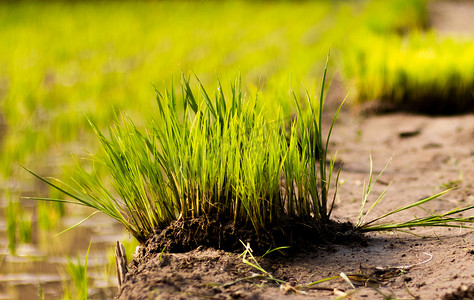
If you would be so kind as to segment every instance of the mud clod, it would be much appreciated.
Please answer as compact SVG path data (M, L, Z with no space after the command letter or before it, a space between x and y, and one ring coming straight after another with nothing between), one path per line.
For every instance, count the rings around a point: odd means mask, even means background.
M449 293L444 295L442 299L445 300L470 300L474 299L474 284L468 285L470 286L464 285L460 286L455 292Z
M276 224L269 224L268 229L263 230L257 234L253 228L246 224L235 224L229 220L210 220L204 217L190 219L183 219L175 221L165 228L158 228L145 244L139 255L141 259L153 253L169 252L178 253L190 251L199 247L219 249L232 252L244 250L241 242L250 243L255 255L262 254L271 247L290 246L292 250L311 249L321 244L356 243L363 245L368 244L363 234L356 231L350 222L340 223L332 221L323 224L317 223L312 220L299 220L295 218L287 218Z

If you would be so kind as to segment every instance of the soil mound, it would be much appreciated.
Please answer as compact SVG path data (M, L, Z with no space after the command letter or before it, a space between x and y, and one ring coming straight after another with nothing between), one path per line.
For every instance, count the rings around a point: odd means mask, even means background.
M242 263L242 259L235 255L231 255L221 250L205 249L200 248L186 253L170 253L156 254L149 257L146 264L137 264L137 259L132 262L130 270L127 274L123 285L114 299L261 299L256 293L257 288L250 283L246 283L242 286L233 286L232 282L246 276L252 272L252 268Z
M252 292L258 290L255 285L247 282L234 287L232 282L237 282L255 271L248 265L242 263L242 258L233 252L243 253L244 249L243 243L250 245L254 255L264 254L269 248L281 246L292 246L288 251L295 253L314 250L323 244L330 245L334 243L368 245L365 236L355 230L351 222L342 223L331 221L327 223L317 223L311 220L300 220L288 217L277 224L272 224L264 231L257 234L250 225L236 224L231 220L210 220L204 217L191 219L182 219L172 222L167 228L158 228L145 244L138 249L129 265L129 270L117 295L116 299L131 299L152 298L157 295L162 299L208 298L213 299L260 299L259 295ZM272 260L264 266L270 270L276 261Z
M316 246L323 244L343 243L345 244L355 242L363 245L367 243L365 237L354 229L353 225L349 222L342 223L331 221L324 223L318 223L311 220L303 220L289 217L284 219L279 223L271 224L264 230L257 233L251 225L235 223L231 220L211 220L204 217L189 219L182 219L172 222L167 228L158 228L145 244L142 250L142 254L166 252L179 253L190 251L199 247L212 248L233 252L243 252L243 243L250 244L255 254L262 254L270 248L285 246L290 246L293 252L302 249L311 250Z

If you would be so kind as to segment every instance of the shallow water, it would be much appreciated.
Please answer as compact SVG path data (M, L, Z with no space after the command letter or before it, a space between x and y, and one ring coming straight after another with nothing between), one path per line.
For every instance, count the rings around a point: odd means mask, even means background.
M90 242L91 246L88 261L88 267L87 274L89 282L88 287L89 299L111 299L117 291L117 281L113 254L116 241L126 241L131 239L119 223L104 215L98 214L76 227L64 233L57 235L62 230L75 224L90 214L90 210L72 205L67 206L67 214L53 230L47 231L39 229L34 220L32 224L32 243L18 245L15 255L10 255L8 246L7 228L5 214L7 201L3 197L0 201L0 300L7 299L40 299L40 290L43 294L44 299L62 299L65 290L70 278L66 270L69 259L76 263L78 255L83 266ZM24 209L35 212L35 202L31 200L25 204L22 200L23 206L28 206ZM74 296L73 288L70 295ZM37 218L33 214L33 220Z

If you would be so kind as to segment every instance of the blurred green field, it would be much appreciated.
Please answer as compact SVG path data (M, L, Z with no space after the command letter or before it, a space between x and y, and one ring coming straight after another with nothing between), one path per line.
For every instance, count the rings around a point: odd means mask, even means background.
M361 31L357 28L367 28L373 34L407 31L426 27L426 15L425 0L411 1L398 0L361 2L307 1L262 1L186 2L174 1L152 2L25 2L0 4L0 41L0 105L2 125L0 171L8 178L19 163L31 165L47 152L53 166L57 158L83 147L90 150L95 142L85 116L91 119L101 127L109 123L114 112L126 111L138 124L155 107L153 85L169 84L172 78L179 82L180 69L187 75L194 71L205 85L213 84L218 76L224 85L241 73L245 89L254 94L258 87L261 101L266 102L269 113L279 104L288 109L288 91L304 82L307 86L316 88L327 52L332 49L332 73L341 71L341 58L337 55L341 47L349 52L352 46L345 43Z
M101 126L109 122L114 111L125 111L138 120L155 107L153 84L160 85L173 77L179 81L180 68L185 73L195 72L205 84L214 82L218 75L223 83L240 73L248 87L260 85L276 101L287 96L290 76L307 81L319 75L324 58L331 45L331 37L327 34L330 26L326 25L337 12L337 7L329 2L306 3L230 2L132 2L53 2L1 4L0 22L2 46L0 50L0 92L2 117L6 125L6 132L2 139L2 172L9 175L14 162L27 163L26 157L53 148L60 142L75 141L83 145L90 131L85 116L89 117Z

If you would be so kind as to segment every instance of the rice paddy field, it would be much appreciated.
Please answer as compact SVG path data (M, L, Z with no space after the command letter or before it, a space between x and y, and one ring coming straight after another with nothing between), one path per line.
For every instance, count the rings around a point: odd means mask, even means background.
M73 299L188 298L359 299L434 299L458 289L472 292L473 239L471 211L454 211L474 205L472 179L474 128L474 26L466 20L474 8L471 1L400 0L324 1L13 1L0 4L0 299ZM242 256L210 249L194 250L211 238L207 236L184 253L172 253L172 242L152 249L154 231L178 220L204 219L240 224L265 246L287 246L288 239L274 245L261 237L294 228L287 220L309 220L307 225L351 221L352 230L369 237L368 248L328 236L341 234L330 232L320 238L333 241L308 255L296 254L288 262L257 259L236 234L230 236ZM116 240L123 244L130 261L137 246L143 244L118 288L115 250ZM371 274L370 280L360 280L362 265L383 265L384 278ZM423 226L445 224L455 220L455 228L427 229ZM419 226L414 236L392 230ZM402 264L411 266L393 269L399 273L387 275L390 266ZM370 222L383 215L387 223ZM158 264L165 274L152 273ZM226 272L215 274L208 270L220 268ZM387 213L400 210L400 218Z

